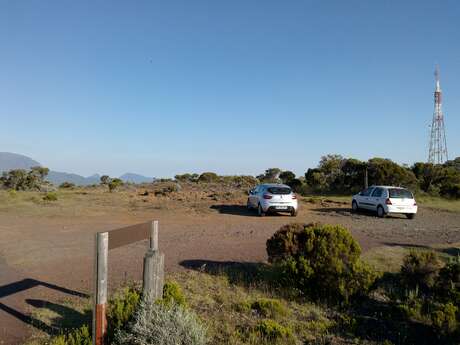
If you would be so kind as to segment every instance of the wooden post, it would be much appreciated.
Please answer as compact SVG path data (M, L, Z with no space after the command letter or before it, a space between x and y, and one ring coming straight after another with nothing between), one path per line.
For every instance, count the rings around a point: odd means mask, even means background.
M148 250L144 258L143 285L143 294L145 298L151 299L154 301L158 299L162 298L163 293L164 277L164 254L158 251Z
M158 243L158 230L159 232L158 225L158 221L152 221L151 224L150 244L150 249L156 251L158 251L159 246Z
M151 224L150 243L149 248L144 258L143 277L143 297L155 300L162 298L164 281L164 254L159 252L158 233L158 221L153 221Z
M106 311L107 295L108 265L108 244L109 236L108 232L96 233L94 276L95 291L94 298L93 325L93 345L104 345L107 329Z

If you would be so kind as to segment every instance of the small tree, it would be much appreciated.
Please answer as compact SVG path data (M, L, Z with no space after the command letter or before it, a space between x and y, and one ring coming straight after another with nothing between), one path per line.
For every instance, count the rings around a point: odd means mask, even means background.
M288 184L293 180L297 177L296 176L293 172L289 171L284 171L280 173L279 177L282 181L284 184Z
M111 179L108 175L102 175L100 178L100 184L104 185L108 185L110 183Z
M113 178L115 179L111 179L109 183L108 182L109 191L112 192L120 186L123 185L123 181L122 180L118 178Z

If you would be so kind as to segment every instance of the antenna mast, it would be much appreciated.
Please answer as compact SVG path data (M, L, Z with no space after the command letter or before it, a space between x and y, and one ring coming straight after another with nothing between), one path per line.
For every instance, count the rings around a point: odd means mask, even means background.
M431 128L428 162L434 164L443 164L448 158L447 145L446 140L444 120L444 116L442 110L442 93L440 85L440 78L439 67L440 66L436 65L435 74L435 82L436 80L434 95L434 110Z

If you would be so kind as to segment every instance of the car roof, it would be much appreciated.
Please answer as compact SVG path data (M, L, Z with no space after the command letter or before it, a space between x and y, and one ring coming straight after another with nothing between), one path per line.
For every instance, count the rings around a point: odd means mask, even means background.
M397 186L393 186L379 185L373 185L368 188L381 188L390 189L388 188L395 189L408 189L406 188Z
M265 184L260 184L260 186L269 187L283 187L290 188L289 186L284 184L270 183L263 183Z

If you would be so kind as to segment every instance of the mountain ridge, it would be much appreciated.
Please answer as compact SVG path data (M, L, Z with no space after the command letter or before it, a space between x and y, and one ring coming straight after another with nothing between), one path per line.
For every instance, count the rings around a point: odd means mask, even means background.
M56 185L59 185L65 182L75 183L73 184L83 186L97 184L100 182L100 174L94 174L86 177L78 174L50 170L45 179L50 182ZM40 163L27 156L20 154L8 152L0 152L0 173L16 169L29 169L34 166L43 166ZM139 174L127 172L119 177L121 179L125 182L134 183L146 183L155 181L153 177L147 177Z

